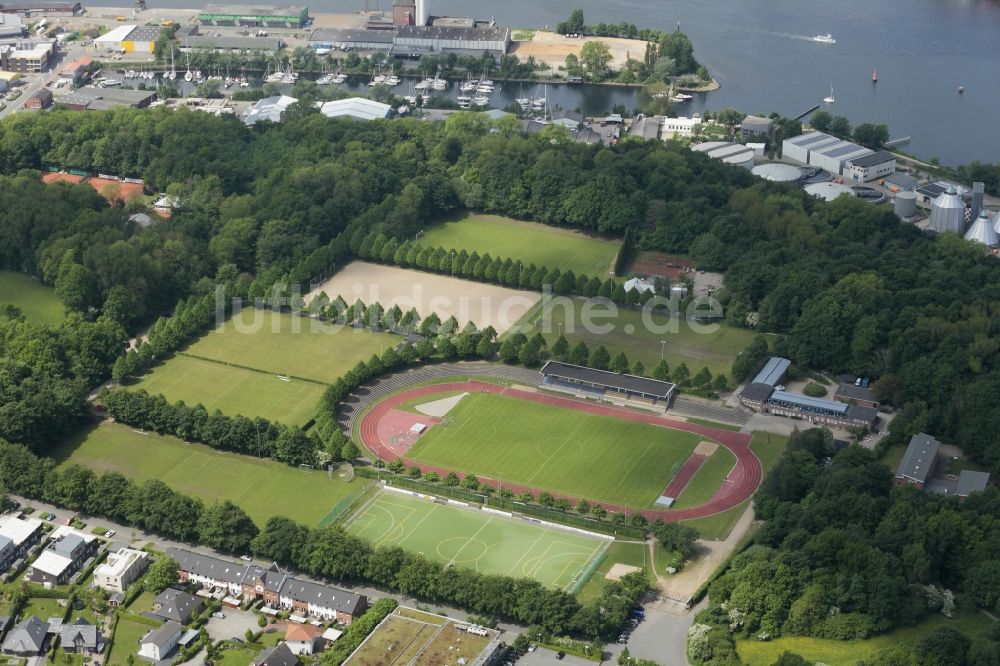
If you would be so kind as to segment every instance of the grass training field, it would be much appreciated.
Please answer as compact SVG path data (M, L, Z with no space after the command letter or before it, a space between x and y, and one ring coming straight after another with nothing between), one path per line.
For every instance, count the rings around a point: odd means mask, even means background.
M389 492L384 492L344 524L348 531L371 542L374 546L387 545L400 547L446 564L474 568L482 573L534 578L547 586L565 589L571 588L578 582L577 577L599 554L608 542L602 539L543 527L520 520Z
M642 311L618 307L612 317L607 306L598 304L592 305L588 325L584 325L584 298L565 299L536 306L517 326L530 337L540 331L550 345L563 333L572 346L583 340L592 352L598 345L604 345L612 356L624 351L631 362L641 361L649 374L659 362L662 344L664 357L672 370L683 361L693 375L706 365L714 376L722 373L730 378L731 364L736 355L748 345L756 333L752 330L733 328L722 324L714 325L711 332L703 332L704 327L685 320L678 321L676 331L667 328L669 319L661 314L651 316L649 320L657 329L652 330L644 321ZM561 303L571 303L571 307L563 307Z
M525 401L502 395L476 393L464 398L449 412L445 421L430 428L407 453L407 457L424 463L498 479L563 494L638 508L652 507L676 471L692 453L700 438L694 434Z
M138 433L124 425L105 423L89 429L62 445L52 456L58 460L78 463L99 471L114 470L140 483L153 478L160 479L176 491L199 498L208 503L229 499L242 508L261 526L272 516L284 516L310 526L318 524L333 507L353 493L362 493L369 483L362 478L346 483L335 473L331 480L326 472L294 468L271 460L220 452L199 444L189 444L172 437Z
M676 509L682 509L701 505L709 501L722 484L736 463L736 456L725 447L719 446L705 461L685 487L671 508Z
M325 388L323 384L297 379L282 380L277 375L230 366L185 355L179 353L165 363L150 370L141 381L128 387L134 390L143 389L152 394L162 394L171 402L182 400L190 406L201 403L210 413L216 409L228 415L243 415L249 417L260 417L290 425L303 425L314 416L318 402Z
M449 249L475 251L481 255L488 253L493 257L509 258L522 261L526 265L535 264L540 267L558 268L562 271L573 270L576 275L583 274L605 278L611 270L621 241L588 236L578 231L559 228L537 223L520 221L501 216L471 213L464 216L428 227L420 238L422 244Z
M0 271L0 305L14 305L21 309L27 320L34 323L59 325L64 318L64 308L62 303L55 294L54 289L42 283L29 275L12 271Z
M397 336L323 324L312 319L248 307L228 319L225 324L204 335L184 351L190 355L261 370L265 372L309 379L327 384L332 382L352 368L359 362L398 344L401 339Z

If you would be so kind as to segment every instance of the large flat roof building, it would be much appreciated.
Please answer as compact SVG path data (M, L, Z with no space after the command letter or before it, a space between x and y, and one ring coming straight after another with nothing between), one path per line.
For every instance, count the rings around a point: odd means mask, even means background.
M21 17L16 14L10 13L0 13L0 38L20 37L24 34L26 29Z
M779 357L771 357L768 360L750 384L763 384L773 387L780 383L782 378L786 374L791 364L791 360Z
M143 108L147 107L156 97L155 91L146 91L123 88L93 88L83 87L66 94L56 100L57 105L73 110L81 111L86 110L103 110L120 107Z
M860 157L849 160L845 167L843 175L856 182L862 183L880 179L893 174L896 169L896 158L891 152L881 150Z
M326 102L319 106L321 114L328 117L346 117L363 121L388 118L393 109L390 105L363 98L356 97Z
M192 35L180 38L180 48L181 52L197 51L234 52L248 53L258 51L274 53L282 49L283 41L278 37L233 36Z
M726 163L750 169L754 166L754 153L753 149L738 143L722 141L709 141L691 146L691 150L703 153L709 157Z
M892 173L895 169L895 159L886 160L884 151L874 160L869 158L876 152L852 142L841 139L819 131L813 131L782 141L782 157L824 169L836 175L846 175L860 182L863 177L870 180ZM851 171L846 166L851 163L862 165ZM891 165L891 171L886 171L887 165Z

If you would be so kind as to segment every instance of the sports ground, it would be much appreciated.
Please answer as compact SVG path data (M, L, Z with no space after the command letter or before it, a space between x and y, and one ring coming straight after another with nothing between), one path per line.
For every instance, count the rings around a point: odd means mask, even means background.
M652 507L676 469L691 455L700 438L694 434L523 400L516 397L487 393L473 393L463 398L447 415L445 422L431 427L407 453L408 457L419 462L547 490L551 492L641 508Z
M418 241L428 246L467 251L520 261L526 265L534 264L539 267L558 268L562 271L573 270L576 275L582 274L604 278L611 270L621 241L588 236L578 231L563 229L533 222L525 222L502 216L468 213L459 219L442 222L427 228Z
M319 399L325 387L321 383L289 378L279 378L276 374L235 367L180 354L165 363L150 370L138 384L130 385L129 389L143 389L152 394L162 394L171 402L182 400L190 406L201 403L210 413L216 409L227 415L239 415L262 418L291 425L303 425L314 416Z
M696 423L675 420L670 417L544 393L528 388L469 380L418 385L400 391L374 404L362 417L358 426L360 441L375 456L388 461L396 459L442 476L453 471L477 476L478 481L518 493L527 490L537 496L542 490L575 503L581 499L598 502L611 512L640 512L649 520L683 521L720 515L741 505L751 497L762 477L762 463L750 448L750 435ZM467 396L441 417L400 410L400 406L434 402L440 396L466 392ZM676 508L667 508L654 503L662 494L683 500ZM413 426L423 426L420 434Z
M28 321L33 323L58 325L64 318L64 308L62 303L55 294L54 289L26 274L13 271L0 271L0 305L14 305L20 309Z
M116 471L139 483L152 479L159 479L178 492L199 498L208 503L228 499L244 509L260 527L272 516L286 516L311 526L320 523L334 507L367 490L371 484L360 478L348 483L340 474L294 468L271 460L218 451L199 444L190 444L172 437L141 433L122 425L106 422L79 434L62 445L52 456L61 462L74 462L99 471Z
M446 504L443 500L433 501L391 492L383 492L344 523L348 531L369 541L375 546L398 546L450 566L471 567L483 573L533 578L550 587L570 590L583 581L579 577L607 546L607 540L558 529L548 528L522 520Z

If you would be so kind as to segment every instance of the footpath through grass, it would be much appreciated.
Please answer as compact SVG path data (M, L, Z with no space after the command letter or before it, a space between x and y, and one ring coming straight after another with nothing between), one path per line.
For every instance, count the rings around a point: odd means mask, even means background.
M563 494L638 508L651 507L681 464L690 456L701 437L690 433L530 402L502 395L475 393L465 397L448 414L444 423L432 427L408 453L408 457L429 464Z
M771 666L783 652L788 651L799 654L811 663L817 662L833 666L854 666L860 661L869 659L880 650L900 645L913 645L933 631L942 627L949 627L958 630L972 638L988 628L994 622L980 613L971 613L952 619L939 615L930 616L912 627L901 628L866 640L844 641L804 637L782 637L766 642L749 639L737 639L737 650L743 662L751 666Z
M539 331L550 345L563 333L572 347L582 341L592 350L603 344L612 356L624 351L630 362L641 361L649 374L660 361L661 352L672 370L682 362L686 364L692 376L705 365L716 376L723 373L729 379L733 359L757 335L754 331L715 324L709 328L686 320L672 321L664 314L645 314L640 310L615 306L611 302L590 303L585 299L560 297L546 304L540 304L527 313L517 327L531 337Z
M579 231L566 229L494 215L466 213L459 218L442 222L426 228L419 241L423 245L476 252L480 255L488 253L493 257L509 258L515 261L519 260L527 266L533 263L539 267L558 268L563 272L571 269L577 275L583 274L604 279L612 269L615 257L621 244L619 240L611 240L587 235Z
M56 295L53 288L26 274L12 271L0 271L0 305L13 305L21 309L27 320L34 323L58 325L64 320L64 308L62 303Z
M310 526L316 525L332 508L349 495L364 492L369 482L361 478L346 483L335 471L331 479L325 471L294 468L272 460L216 451L204 445L187 443L172 437L138 433L127 426L106 422L98 426L86 429L60 446L52 455L56 460L74 462L99 471L116 471L139 483L155 478L161 480L176 491L199 498L208 503L228 499L244 509L260 527L272 516L284 516Z

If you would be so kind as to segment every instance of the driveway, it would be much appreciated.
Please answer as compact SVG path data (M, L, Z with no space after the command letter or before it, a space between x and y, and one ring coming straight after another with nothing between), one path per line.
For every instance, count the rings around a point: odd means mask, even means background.
M593 666L594 662L572 655L567 655L561 660L556 657L556 652L545 648L539 647L533 652L527 652L517 662L518 666Z
M260 631L255 613L224 607L220 611L226 616L223 618L211 617L206 625L206 630L213 641L237 638L245 641L245 634L248 629L254 632Z
M693 622L694 612L678 615L670 613L647 604L644 620L632 632L626 645L632 657L652 660L658 663L679 666L688 664L686 653L686 640L687 632Z

